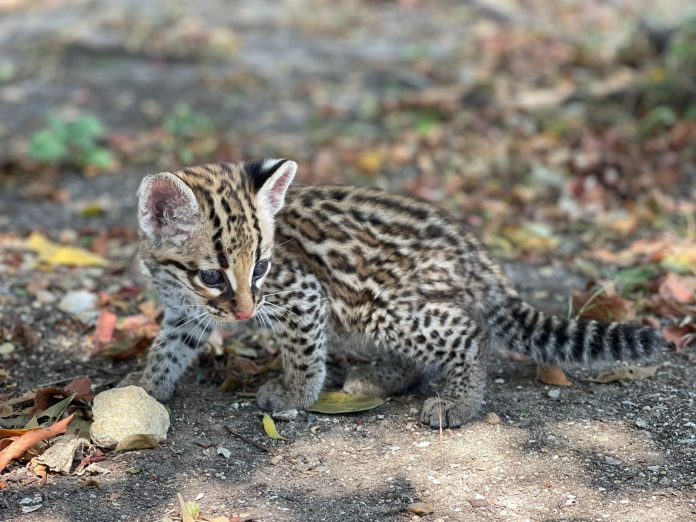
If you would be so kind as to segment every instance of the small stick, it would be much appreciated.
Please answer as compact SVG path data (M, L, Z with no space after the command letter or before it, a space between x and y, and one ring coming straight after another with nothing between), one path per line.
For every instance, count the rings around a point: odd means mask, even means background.
M265 453L270 453L270 450L252 439L240 433L235 431L228 426L226 426L227 431L232 435Z

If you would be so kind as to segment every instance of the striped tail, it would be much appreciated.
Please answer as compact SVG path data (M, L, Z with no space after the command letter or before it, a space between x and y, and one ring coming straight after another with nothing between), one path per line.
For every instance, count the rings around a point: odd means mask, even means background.
M660 353L664 342L659 332L648 327L618 323L605 323L592 320L573 320L544 314L522 301L518 296L509 295L492 303L484 305L481 319L493 337L510 348L528 355L537 362L545 364L599 361L621 361L650 359Z

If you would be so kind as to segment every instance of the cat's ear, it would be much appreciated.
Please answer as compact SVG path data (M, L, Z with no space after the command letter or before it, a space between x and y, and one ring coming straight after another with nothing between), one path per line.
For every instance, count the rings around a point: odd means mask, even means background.
M272 215L276 214L284 205L285 194L287 190L294 178L297 170L297 165L294 161L283 159L268 159L263 161L244 164L244 170L251 178L254 187L257 193L257 200L261 208L265 209Z
M140 228L147 237L159 241L166 240L180 246L200 223L199 207L195 196L189 187L178 177L167 172L149 175L143 179L137 193L139 198L138 215Z

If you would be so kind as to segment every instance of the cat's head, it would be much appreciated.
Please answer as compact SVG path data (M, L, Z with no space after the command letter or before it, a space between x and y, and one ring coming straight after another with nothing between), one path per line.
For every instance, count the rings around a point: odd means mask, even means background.
M283 206L286 192L296 173L297 165L293 160L269 160L236 164L208 165L150 175L144 178L138 191L138 211L141 241L140 255L143 263L168 301L174 301L183 294L182 304L194 303L197 309L221 321L232 321L252 317L260 303L260 288L270 268L274 232L273 217Z

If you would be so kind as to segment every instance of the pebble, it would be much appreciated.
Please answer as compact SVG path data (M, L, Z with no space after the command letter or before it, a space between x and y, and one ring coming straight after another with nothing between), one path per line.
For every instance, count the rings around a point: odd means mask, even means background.
M93 408L93 423L90 429L90 435L93 442L99 446L109 448L114 447L122 440L133 435L151 435L159 442L166 440L166 435L170 425L169 415L165 407L146 393L143 388L136 386L128 386L121 388L116 388L102 392L95 396Z
M560 394L560 390L558 389L552 389L548 391L548 395L550 398L555 399L559 398Z
M294 419L300 414L296 408L288 410L277 412L272 413L272 418L276 420L285 421L289 421Z
M638 417L635 421L635 425L639 428L641 428L643 429L647 427L647 421L643 419L639 418Z
M500 423L501 421L500 417L495 413L491 412L490 412L485 415L485 422L492 425L496 425Z
M605 457L605 462L610 465L617 466L622 465L622 461L618 459L611 457Z
M15 346L11 343L10 342L6 342L1 344L0 345L0 355L8 355L15 351Z
M420 441L422 442L414 443L414 444L416 447L421 448L425 448L431 445L432 444L428 441Z
M74 316L78 316L86 312L95 311L98 303L98 298L96 294L85 290L68 292L58 303L58 308L62 311Z
M231 451L229 449L222 447L218 447L217 449L217 453L218 455L222 455L225 459L229 459L231 455Z

